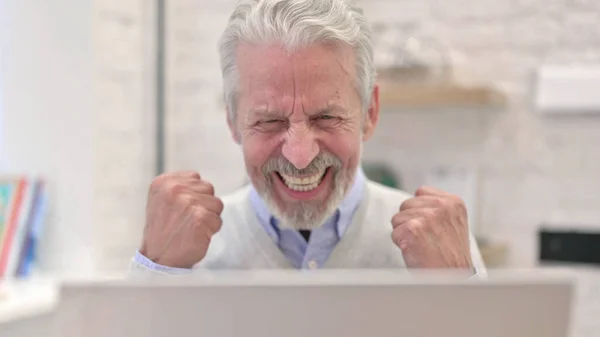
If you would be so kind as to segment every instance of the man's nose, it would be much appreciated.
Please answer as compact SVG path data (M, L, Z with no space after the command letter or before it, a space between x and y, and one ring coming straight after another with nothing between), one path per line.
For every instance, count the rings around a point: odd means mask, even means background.
M319 153L319 148L313 131L309 127L297 125L290 127L285 137L282 149L282 155L298 169L305 169Z

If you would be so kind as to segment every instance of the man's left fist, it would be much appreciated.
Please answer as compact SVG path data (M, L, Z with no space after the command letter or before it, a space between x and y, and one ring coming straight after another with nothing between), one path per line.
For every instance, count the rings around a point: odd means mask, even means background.
M392 235L393 241L402 251L406 265L410 268L452 268L473 269L470 250L469 233L466 208L464 203L459 197L440 190L428 187L421 187L416 191L415 196L403 202L398 213L392 219L393 230Z

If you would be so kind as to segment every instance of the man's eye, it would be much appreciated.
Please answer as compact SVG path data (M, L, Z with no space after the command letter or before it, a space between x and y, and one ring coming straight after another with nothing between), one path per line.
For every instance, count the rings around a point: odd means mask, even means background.
M331 121L339 119L335 116L334 115L322 114L323 115L318 115L313 118L313 120L318 121Z
M281 130L281 129L286 127L287 123L284 119L266 119L258 121L254 126L263 132L273 132Z
M333 123L339 121L339 119L337 116L324 114L323 115L319 115L314 118L313 120L316 122L326 123L328 124Z

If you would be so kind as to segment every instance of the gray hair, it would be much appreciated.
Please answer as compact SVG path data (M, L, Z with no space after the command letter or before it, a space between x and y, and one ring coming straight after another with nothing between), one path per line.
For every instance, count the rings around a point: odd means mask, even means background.
M281 43L290 51L318 43L326 43L330 42L346 44L352 47L355 54L357 73L355 84L365 112L369 105L375 80L375 72L370 28L361 9L342 0L241 0L237 5L219 42L219 49L224 91L224 97L229 113L230 120L234 120L237 113L237 87L239 83L236 58L236 52L239 41L254 43Z

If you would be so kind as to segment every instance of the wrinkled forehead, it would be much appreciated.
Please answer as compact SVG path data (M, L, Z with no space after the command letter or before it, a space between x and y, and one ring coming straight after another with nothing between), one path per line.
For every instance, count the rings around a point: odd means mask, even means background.
M278 45L266 46L254 46L247 44L240 44L237 51L239 79L238 95L240 112L247 111L261 105L266 105L278 109L294 109L289 105L299 104L308 108L314 106L315 109L323 105L332 103L343 104L352 104L353 99L358 97L354 86L356 75L355 59L352 50L349 46L326 45L315 45L291 52Z

